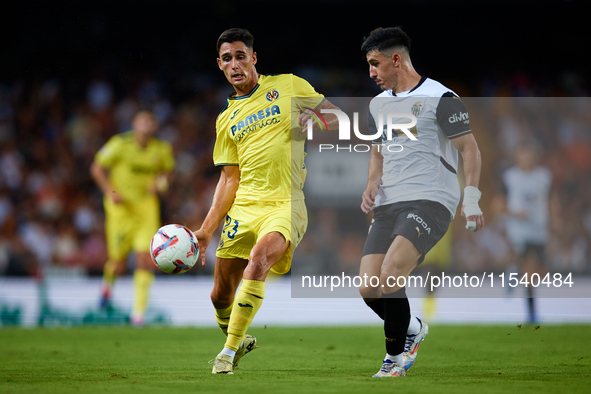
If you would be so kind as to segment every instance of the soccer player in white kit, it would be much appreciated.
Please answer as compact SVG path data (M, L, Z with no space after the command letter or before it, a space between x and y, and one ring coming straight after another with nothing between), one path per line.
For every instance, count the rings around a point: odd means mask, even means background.
M545 167L538 165L538 155L534 145L527 143L523 143L516 149L515 156L516 162L514 166L506 170L503 174L504 189L507 201L508 218L506 222L507 235L519 259L519 270L521 275L537 273L544 270L543 266L544 258L544 246L547 241L549 233L550 207L550 198L552 179L551 172ZM537 321L537 317L532 286L526 286L529 320L532 324Z
M484 226L484 218L478 204L481 194L478 188L481 164L480 152L469 127L469 116L465 106L455 93L438 82L421 76L414 69L409 56L410 38L399 28L376 28L364 42L361 48L369 64L370 76L384 91L373 99L370 105L369 128L373 135L383 134L374 142L370 158L367 187L362 196L361 210L366 213L373 211L374 215L367 237L360 266L360 276L380 277L380 285L361 287L360 292L366 303L384 322L387 354L380 369L373 377L390 377L403 376L414 363L418 347L428 332L428 325L416 317L411 318L410 307L404 288L397 287L389 278L407 277L422 261L425 255L444 235L455 214L461 195L457 174L459 154L463 157L465 179L464 200L461 213L467 220L467 228L475 232ZM387 118L396 113L394 123L408 123L414 119L417 123L405 129L389 130Z

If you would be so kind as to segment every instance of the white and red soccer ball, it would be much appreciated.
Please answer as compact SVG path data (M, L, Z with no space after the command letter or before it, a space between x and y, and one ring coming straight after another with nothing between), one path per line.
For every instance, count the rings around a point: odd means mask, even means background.
M198 242L193 232L184 226L176 224L171 224L161 227L153 237L151 243L150 250L152 259L156 266L164 272L171 274L177 274L186 272L195 265L199 258Z

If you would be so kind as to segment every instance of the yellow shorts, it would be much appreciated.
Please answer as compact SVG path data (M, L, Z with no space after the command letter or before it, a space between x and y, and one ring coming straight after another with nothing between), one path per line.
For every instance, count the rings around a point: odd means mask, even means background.
M115 204L110 200L104 200L105 214L105 230L108 256L110 260L125 260L131 251L138 252L149 252L150 244L152 238L160 226L160 208L158 199L155 197L145 199L139 202L126 202L119 204Z
M271 268L272 273L285 274L290 270L293 252L300 242L307 228L308 221L305 203L301 201L273 202L254 202L234 204L226 216L220 241L216 254L217 257L229 259L236 258L249 259L250 253L257 242L265 235L272 232L280 232L290 244L283 257Z

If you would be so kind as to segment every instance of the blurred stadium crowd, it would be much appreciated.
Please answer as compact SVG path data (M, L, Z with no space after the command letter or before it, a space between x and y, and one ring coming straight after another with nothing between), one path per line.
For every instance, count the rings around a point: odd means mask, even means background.
M159 137L172 142L177 163L173 181L162 205L163 223L182 223L194 229L198 228L209 207L218 176L211 157L215 135L215 120L232 89L217 75L182 75L166 82L148 74L137 74L118 80L112 77L97 75L84 81L45 79L0 84L0 275L15 276L35 275L41 267L81 267L88 275L100 274L106 258L103 222L102 195L90 178L89 167L97 150L114 134L129 130L132 116L140 106L152 106L160 122ZM471 120L483 157L482 191L487 227L475 235L461 229L460 220L455 222L451 269L463 272L497 269L502 270L511 264L513 256L503 229L503 215L499 204L500 174L512 164L512 150L520 141L533 140L542 148L542 163L551 170L554 178L553 186L559 207L551 221L552 238L548 246L548 262L552 271L591 272L591 115L587 98L561 99L560 116L550 116L548 111L530 110L526 96L587 96L577 74L565 74L554 82L529 80L525 74L518 73L501 79L483 79L477 87L441 80L462 96L506 97L493 106L495 111L474 111ZM364 239L357 234L340 234L339 222L343 217L336 208L311 209L308 233L295 256L296 260L314 258L330 270L332 263L356 270ZM310 81L319 91L328 96L372 96L377 93L363 77L310 68L301 68L293 72ZM191 270L189 274L211 274L211 264L204 269ZM311 256L309 251L323 247L325 252ZM210 248L209 262L213 261L214 248ZM548 101L554 111L556 102Z

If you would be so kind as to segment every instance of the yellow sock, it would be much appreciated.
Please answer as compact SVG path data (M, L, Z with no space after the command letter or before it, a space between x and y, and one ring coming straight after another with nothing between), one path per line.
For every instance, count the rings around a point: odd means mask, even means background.
M103 270L103 284L111 288L115 280L116 275L115 277L116 262L112 261L113 260L108 260L105 264Z
M425 298L424 299L423 304L423 308L424 314L426 319L429 320L433 318L436 312L436 300L433 296L429 296Z
M244 340L245 334L253 319L262 304L265 294L265 282L244 279L242 284L238 292L234 303L235 307L232 311L230 318L228 329L228 337L224 347L237 351L242 341Z
M230 305L229 307L218 309L214 307L215 311L216 319L218 325L226 337L228 336L228 328L233 305Z
M134 289L134 296L132 312L134 316L143 316L147 308L149 297L149 293L151 285L154 279L154 273L150 270L136 269L134 273L133 279Z

